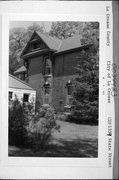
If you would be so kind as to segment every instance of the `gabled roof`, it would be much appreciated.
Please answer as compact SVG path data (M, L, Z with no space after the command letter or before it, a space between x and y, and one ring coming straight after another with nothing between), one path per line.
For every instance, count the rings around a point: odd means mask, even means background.
M34 90L35 91L29 84L25 82L14 76L10 74L9 75L9 88L21 89L30 90Z
M60 48L62 41L60 39L53 37L50 36L46 33L43 34L42 32L42 34L38 32L37 33L39 36L51 50L56 50L56 51Z
M82 46L81 43L81 37L79 35L75 35L73 36L63 40L62 41L61 45L57 52L57 53L62 52L73 49L78 48Z
M34 32L32 35L32 36L24 49L21 55L22 56L27 48L30 42L36 34L37 35L39 36L39 40L40 38L46 45L49 49L54 51L55 53L56 54L62 52L64 52L68 50L71 50L79 48L86 46L88 45L82 45L81 42L81 36L79 35L75 35L66 39L62 40L55 37L52 37L46 33L44 33Z
M42 33L34 31L30 39L23 50L21 54L21 58L23 54L24 56L24 53L28 47L34 36L38 35L40 41L40 38L44 43L50 50L57 51L59 49L61 41L60 39L49 36L47 33Z
M26 72L27 71L25 66L24 65L22 66L18 69L15 71L14 70L14 74L18 74L24 72Z

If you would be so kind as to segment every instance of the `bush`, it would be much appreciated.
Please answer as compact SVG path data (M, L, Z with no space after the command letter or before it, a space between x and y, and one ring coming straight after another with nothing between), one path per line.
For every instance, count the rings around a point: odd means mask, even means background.
M25 117L25 112L24 108L16 97L16 98L12 103L11 101L11 105L9 107L9 144L12 145L20 145L20 146L24 145L27 137L27 131L26 127L28 123L27 119Z
M40 107L40 108L36 113L32 122L29 127L29 135L30 139L32 139L33 148L34 146L37 149L46 147L46 144L47 146L52 134L55 130L59 130L59 125L57 125L56 121L56 117L54 109L49 106L45 107Z
M82 111L81 112L78 110L79 111L75 110L72 114L67 116L66 121L71 122L73 122L77 124L82 124L87 125L85 124L90 125L98 125L98 121L96 117L95 119L93 115L91 116L90 114L88 117L88 114L83 116Z
M57 113L57 119L61 121L65 121L66 119L66 115L65 117L64 113Z
M60 127L57 125L56 121L56 117L54 109L49 106L43 107L42 107L40 103L36 103L36 113L34 110L33 104L31 103L26 104L22 105L17 98L12 102L10 103L9 110L9 144L12 145L28 147L32 147L36 149L43 148L47 145L50 139L52 134L55 130L59 130Z

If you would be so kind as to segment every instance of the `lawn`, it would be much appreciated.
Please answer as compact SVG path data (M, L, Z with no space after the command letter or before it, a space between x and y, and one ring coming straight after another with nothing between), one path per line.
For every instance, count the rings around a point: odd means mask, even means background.
M30 149L26 149L20 148L14 146L10 146L9 149L9 156L21 156L26 157L24 156L39 157L98 157L98 126L80 125L72 123L61 121L58 120L58 124L60 124L61 128L60 127L60 132L54 132L52 136L48 146L44 149L38 151L34 151Z

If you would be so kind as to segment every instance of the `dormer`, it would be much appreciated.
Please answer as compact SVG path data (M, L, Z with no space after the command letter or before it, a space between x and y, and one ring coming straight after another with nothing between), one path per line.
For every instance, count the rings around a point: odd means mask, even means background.
M49 52L56 52L58 49L61 42L59 39L54 38L50 36L46 33L44 33L34 32L31 37L23 51L22 50L21 57L23 59L27 59L30 55L30 57L38 54L41 54Z

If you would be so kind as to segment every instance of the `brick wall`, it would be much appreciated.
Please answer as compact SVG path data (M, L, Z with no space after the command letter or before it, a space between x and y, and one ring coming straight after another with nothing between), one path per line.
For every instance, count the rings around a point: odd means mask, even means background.
M52 93L53 91L52 101L53 107L58 111L64 111L64 107L66 104L67 95L67 91L66 84L68 80L72 80L74 79L76 75L76 71L75 67L77 66L77 61L79 55L80 57L80 51L76 52L70 53L67 54L61 55L55 57L55 61L53 67L53 86Z
M38 97L41 103L42 104L43 104L44 90L43 86L45 82L44 75L43 77L42 70L42 60L43 56L38 56L40 57L35 57L31 59L30 58L30 62L28 70L28 82L37 92L37 99ZM52 77L50 77L46 80L51 84L52 87ZM51 104L52 98L51 100L52 90L51 88L51 92L48 96L50 102Z
M66 105L67 93L66 82L67 84L68 80L72 80L72 83L76 75L76 71L75 67L77 66L78 61L78 56L80 56L80 51L76 52L75 52L62 55L56 56L55 59L53 66L53 86L52 93L53 91L52 101L53 107L58 111L64 111L64 106Z
M28 69L28 76L34 75L42 73L42 60L43 56L38 56L34 57L28 60L30 61Z
M75 52L64 54L54 57L53 62L52 68L53 70L52 74L53 74L52 78L50 78L49 77L48 82L50 82L52 86L50 97L50 101L52 106L58 111L64 111L64 106L66 105L67 93L66 82L67 84L68 80L73 80L76 74L76 70L75 67L76 67L78 62L78 58L80 55L80 51L76 52ZM42 104L43 102L44 91L43 87L45 80L44 82L44 78L42 74L42 56L38 56L40 57L35 57L30 60L30 63L28 71L28 81L37 92L37 94Z

